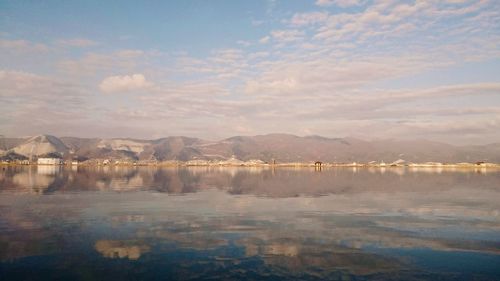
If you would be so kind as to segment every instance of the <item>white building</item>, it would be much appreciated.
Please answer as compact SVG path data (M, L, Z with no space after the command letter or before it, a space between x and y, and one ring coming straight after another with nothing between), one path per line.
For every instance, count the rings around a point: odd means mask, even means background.
M60 165L64 164L63 160L59 158L38 158L37 163L39 165Z

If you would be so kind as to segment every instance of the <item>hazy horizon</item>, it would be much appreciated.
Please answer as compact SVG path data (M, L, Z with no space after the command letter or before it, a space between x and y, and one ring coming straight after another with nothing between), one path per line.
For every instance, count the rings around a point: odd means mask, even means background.
M48 1L32 2L0 0L0 135L15 137L44 134L81 137L153 139L171 136L185 136L217 141L232 136L283 133L301 136L350 137L364 139L431 140L457 145L500 143L500 2L483 0L410 1L374 0L314 0L206 1L100 2L94 1L72 2Z

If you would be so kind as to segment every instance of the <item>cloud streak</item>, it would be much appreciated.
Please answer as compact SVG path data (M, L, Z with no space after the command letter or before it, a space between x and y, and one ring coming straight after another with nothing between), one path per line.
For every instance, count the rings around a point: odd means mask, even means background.
M152 86L152 83L146 80L145 76L142 74L131 74L133 75L115 76L106 77L99 85L99 88L102 92L107 93L125 92L130 91L141 90L146 89Z

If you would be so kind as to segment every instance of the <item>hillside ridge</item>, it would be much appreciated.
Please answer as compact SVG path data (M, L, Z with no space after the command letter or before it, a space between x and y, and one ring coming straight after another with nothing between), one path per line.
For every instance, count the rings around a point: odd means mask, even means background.
M14 138L0 137L0 156L33 158L49 155L58 155L65 159L87 160L92 159L113 159L155 161L223 160L234 159L245 161L254 160L288 162L309 162L313 161L336 162L359 162L384 161L389 163L394 161L421 162L428 162L432 161L445 163L474 162L480 161L500 163L500 143L477 145L457 146L440 142L425 140L381 140L369 141L350 137L342 138L331 138L314 135L304 137L288 134L268 134L252 136L236 136L216 141L209 141L197 138L178 136L167 137L150 140L127 138L96 138L58 137L50 135L39 135L27 138Z

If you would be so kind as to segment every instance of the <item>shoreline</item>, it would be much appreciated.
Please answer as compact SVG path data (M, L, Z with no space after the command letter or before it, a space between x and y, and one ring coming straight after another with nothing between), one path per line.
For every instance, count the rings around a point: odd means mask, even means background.
M452 164L433 164L423 163L401 164L381 164L365 164L323 163L320 165L316 165L313 163L290 163L268 164L226 164L213 163L199 164L192 164L184 162L177 163L129 163L107 164L96 163L60 164L40 164L34 163L30 164L10 163L0 163L0 166L52 166L75 167L243 167L266 168L313 168L317 169L330 168L408 168L429 168L442 169L455 168L466 169L500 169L500 164L494 163L488 163L476 164L470 163L464 164L460 163Z

